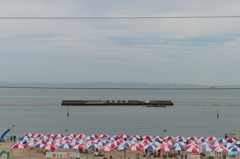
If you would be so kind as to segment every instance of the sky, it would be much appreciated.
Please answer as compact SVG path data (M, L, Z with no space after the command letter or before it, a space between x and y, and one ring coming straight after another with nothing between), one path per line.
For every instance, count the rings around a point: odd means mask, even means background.
M165 18L151 19L145 18L141 19L0 19L0 82L50 82L67 83L90 82L124 82L163 83L207 85L240 85L240 79L240 18ZM110 0L59 0L55 1L43 0L9 0L0 2L0 17L165 17L198 16L240 16L240 0L203 0L199 1L185 0L132 0L128 1Z

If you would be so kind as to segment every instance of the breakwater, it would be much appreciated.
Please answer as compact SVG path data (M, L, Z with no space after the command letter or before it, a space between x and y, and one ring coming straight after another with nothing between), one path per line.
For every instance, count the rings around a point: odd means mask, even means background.
M62 101L61 105L64 106L71 106L69 105L75 106L92 105L125 105L160 105L171 106L175 105L169 100L147 100L143 101L135 100L62 100Z

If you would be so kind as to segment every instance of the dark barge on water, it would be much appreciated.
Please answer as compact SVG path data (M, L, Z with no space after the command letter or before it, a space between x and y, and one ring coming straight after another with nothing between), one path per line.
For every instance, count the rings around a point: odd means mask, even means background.
M117 105L121 106L136 105L148 105L165 106L171 106L175 105L169 100L147 100L143 101L135 100L62 100L61 106L84 106L88 105L88 106L105 105L117 106Z

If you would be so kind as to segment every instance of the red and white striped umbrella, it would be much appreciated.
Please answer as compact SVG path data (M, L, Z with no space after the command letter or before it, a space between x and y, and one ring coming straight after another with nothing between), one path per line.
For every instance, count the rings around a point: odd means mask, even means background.
M163 139L164 137L158 135L156 136L152 137L154 138L159 138Z
M51 145L55 145L53 146L59 146L63 144L62 142L58 141L57 141Z
M35 146L33 145L37 144L37 142L31 141L29 142L25 145L30 146Z
M55 134L49 134L46 136L50 137L54 137Z
M35 135L32 133L27 133L22 136L28 136L33 137Z
M65 137L65 135L60 133L56 134L55 133L54 137Z
M131 145L131 146L126 149L128 150L141 151L143 149L138 146L136 145Z
M166 145L164 145L160 146L157 150L162 151L171 151L171 147L170 147Z
M224 147L219 148L221 147L214 149L214 151L219 152L228 152L228 149Z
M37 138L44 136L43 134L39 133L36 134L35 133L33 137L39 137Z
M200 136L200 137L197 138L199 139L206 139L208 138L204 136Z
M71 148L74 149L86 149L84 145L82 144L78 145L75 145Z
M148 140L143 140L138 143L141 143L145 145L151 142Z
M209 137L206 139L211 140L217 140L217 138L213 136Z
M145 139L153 139L153 137L149 135L146 135L141 138Z
M101 139L96 139L92 140L94 143L96 143L102 141Z
M98 138L100 136L96 134L92 134L88 136L90 136L95 137L93 138Z
M226 138L227 141L232 142L237 141L233 138Z
M185 150L189 152L195 152L193 153L199 152L199 148L192 147Z
M130 138L130 136L125 134L124 134L119 137L123 138Z
M113 135L109 137L114 137L118 139L122 138L118 135Z
M51 150L57 150L57 147L56 147L52 145L46 145L42 147L42 149Z
M107 143L105 146L112 148L116 147L117 145L113 143Z
M188 149L191 148L199 148L199 146L197 145L188 145L184 148Z
M100 151L113 151L113 148L107 146L103 146L97 149Z
M42 141L48 142L49 141L55 141L55 139L51 138L49 138L47 139Z
M74 137L78 136L77 135L73 133L69 133L71 134L67 134L67 136Z
M106 134L102 134L98 136L100 137L98 138L106 138L110 136Z
M11 148L21 149L26 148L26 145L22 144L15 144L10 147Z
M135 143L134 145L139 147L142 148L145 146L143 143Z
M163 138L166 140L171 140L175 138L172 136L167 136Z
M88 135L84 134L80 134L76 135L76 138L84 138Z
M191 136L186 139L190 140L198 140L198 138L194 136Z
M164 144L167 143L165 144L173 145L175 143L172 141L164 141L163 144Z
M116 145L120 145L122 142L118 140L114 141L111 142L111 143Z
M175 139L184 138L183 136L176 136Z

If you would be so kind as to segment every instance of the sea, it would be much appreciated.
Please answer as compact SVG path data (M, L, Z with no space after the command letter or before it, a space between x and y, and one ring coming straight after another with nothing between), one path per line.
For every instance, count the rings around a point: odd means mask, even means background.
M240 106L235 106L240 104L240 89L63 89L41 88L0 88L0 105L22 105L20 106L0 106L0 135L10 128L11 128L7 135L14 135L21 138L27 132L36 133L41 133L46 135L52 133L60 133L67 134L72 133L79 134L83 133L87 135L94 134L122 135L123 134L132 135L136 134L140 135L181 136L187 137L192 136L214 136L218 138L223 138L226 133L232 133L240 128ZM157 108L138 106L61 106L61 100L171 100L175 105L171 107L161 108ZM54 104L57 106L28 106L31 105L50 105ZM211 106L213 105L235 105L233 106ZM217 118L217 111L219 111L219 118ZM207 106L194 106L196 105L209 105ZM69 108L69 116L66 115Z

